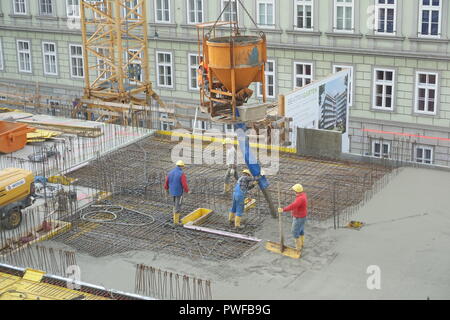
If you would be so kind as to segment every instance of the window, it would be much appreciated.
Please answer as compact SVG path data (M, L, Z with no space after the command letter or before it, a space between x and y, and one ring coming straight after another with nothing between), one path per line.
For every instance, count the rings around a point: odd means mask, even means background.
M309 63L294 62L294 88L300 88L309 84L313 81L313 65Z
M224 132L228 134L231 134L235 132L234 127L234 125L232 124L225 124L224 127Z
M70 54L70 58L71 76L75 78L83 78L84 76L83 63L83 55L82 46L78 45L70 45L69 48Z
M202 23L203 21L203 0L187 0L187 20L189 24L193 24Z
M18 40L17 43L18 57L19 67L19 71L22 72L32 73L31 57L31 53L30 42L28 41Z
M2 40L0 37L0 70L4 70L3 54Z
M160 113L160 130L165 131L170 131L171 129L170 122L162 120L164 119L168 119L168 113Z
M131 84L135 84L138 82L142 82L142 52L138 52L138 50L130 49L128 51L128 59L127 57L128 65L128 76L130 83Z
M438 95L438 73L416 72L416 90L415 107L415 111L419 113L436 114L436 98Z
M126 20L140 20L141 18L141 10L142 6L139 4L139 0L129 0L124 2L126 8L123 8L123 14L125 19L126 17Z
M258 25L263 26L270 27L274 27L275 25L275 13L274 0L258 0L257 7L257 11L258 11L257 15L258 19Z
M275 61L273 60L268 60L266 64L265 72L266 82L266 96L269 98L275 98ZM257 85L257 89L258 97L262 97L263 95L262 90L262 86L259 82Z
M354 4L353 0L335 0L335 18L334 27L335 31L346 32L354 32Z
M376 32L385 34L386 33L391 34L395 34L396 30L396 0L377 0L376 5L376 19L377 23Z
M376 140L372 142L372 154L374 157L381 158L390 158L390 146L391 148L390 142Z
M156 18L156 22L169 23L170 21L170 0L155 0L155 4L156 10L155 9Z
M27 12L26 0L14 0L14 14L20 15L24 15L28 13Z
M42 43L43 51L43 58L44 70L44 74L49 75L57 75L57 55L56 44L54 43L48 42L44 42Z
M108 13L108 6L109 2L99 2L96 7L98 10L106 14ZM96 19L105 20L105 17L97 12L95 10L94 13L94 18Z
M440 37L441 27L441 18L442 0L420 0L419 19L419 35L427 37Z
M193 119L192 122L192 127L194 130L194 131L198 130L200 131L204 131L208 129L207 126L207 122L203 120L197 120Z
M374 69L374 99L373 104L374 108L378 109L393 110L394 100L394 92L395 72L394 70Z
M223 21L231 21L236 22L237 20L237 14L239 9L238 8L236 0L222 0L222 8L221 6L222 12L225 8L225 10L222 16Z
M433 149L430 147L420 146L416 146L415 149L415 162L420 163L428 164L432 164L433 162Z
M97 48L97 52L100 56L101 57L97 56L97 69L98 77L103 80L108 80L111 76L111 67L107 62L110 58L110 53L109 49L105 48L99 48L101 47Z
M172 53L168 52L157 52L157 68L158 86L171 88L173 87L172 74L173 73L172 69Z
M306 30L312 30L313 28L313 0L297 0L296 3L296 9L294 10L295 16L295 26L297 29Z
M192 90L199 90L198 82L197 78L199 65L199 56L196 54L189 54L188 58L189 60L189 89Z
M45 15L52 16L53 14L53 0L39 0L39 9L40 15Z
M76 18L80 18L80 7L79 0L67 0L67 17Z
M348 104L350 106L352 106L353 100L353 66L348 66L334 65L333 67L334 71L332 72L337 73L344 70L349 70L349 76L348 91L349 89Z

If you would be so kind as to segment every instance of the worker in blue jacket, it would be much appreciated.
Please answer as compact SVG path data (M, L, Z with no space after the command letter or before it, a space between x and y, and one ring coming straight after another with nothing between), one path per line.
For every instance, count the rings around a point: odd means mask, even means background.
M183 192L190 193L189 188L187 182L186 174L182 170L185 166L183 161L179 160L176 164L176 168L175 168L169 172L165 182L164 188L173 198L173 204L174 202L173 211L173 220L174 224L179 224L180 218L181 207L183 198Z
M241 228L241 217L243 216L245 205L245 201L248 191L255 187L260 177L252 177L251 173L247 168L242 171L243 174L238 180L235 186L233 196L233 203L232 208L229 215L229 221L231 224L234 219L235 228Z

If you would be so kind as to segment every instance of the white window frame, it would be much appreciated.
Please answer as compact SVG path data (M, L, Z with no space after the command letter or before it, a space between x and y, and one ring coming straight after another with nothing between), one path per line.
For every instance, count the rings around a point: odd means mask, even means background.
M31 46L31 41L27 40L17 40L17 48L18 62L19 72L28 73L32 73L32 65ZM22 69L21 66L21 56L24 55L24 57L28 54L29 64L30 69L28 70ZM20 42L27 43L28 45L28 50L24 50L19 48L19 43L22 43Z
M171 0L168 0L168 8L164 8L158 9L158 2L160 1L161 5L163 6L164 2L164 0L156 0L154 1L155 15L155 22L158 23L171 23ZM162 11L162 16L163 20L159 20L158 17L158 11ZM164 12L167 11L168 11L168 20L164 20Z
M204 0L200 0L201 2L201 9L198 8L198 0L190 0L186 0L187 12L187 24L193 24L202 23L205 21L205 17ZM192 11L190 7L190 1L194 1L194 14L195 18L193 22L191 19L191 13ZM201 20L197 18L200 12L201 14Z
M349 108L353 106L353 98L354 92L353 88L354 74L354 68L353 66L345 65L333 65L333 73L337 73L338 72L337 70L338 68L343 69L340 71L346 70L350 70L350 80L349 87L350 91L348 101Z
M69 54L70 68L70 72L71 78L82 79L84 78L84 62L83 50L82 45L74 44L69 44ZM74 57L76 59L81 59L81 68L83 75L83 76L75 75L73 73L73 61ZM72 55L72 47L80 47L82 51L81 52L81 56L79 55Z
M224 2L226 1L230 1L235 3L237 8L236 12L237 16L238 19L239 15L239 10L240 12L239 6L239 2L238 4L237 0L221 0L221 4L220 11L221 12L224 10L225 6ZM222 21L229 21L229 19L225 19L225 15L228 14L229 14L229 8L227 8L224 12L222 16Z
M52 42L50 42L44 41L46 42L42 42L43 63L43 65L44 75L51 75L55 76L58 75L58 65L57 48L56 43ZM51 57L54 57L55 71L56 72L49 72L46 67L46 56L49 56L49 61L51 61ZM54 47L54 52L47 52L45 49L46 45L53 45Z
M124 61L129 61L129 65L140 65L141 67L141 71L139 75L138 79L132 78L134 79L129 78L129 83L130 85L134 85L138 83L143 81L143 72L144 70L142 68L142 52L140 52L138 56L141 59L139 60L129 60L133 57L132 56L129 52L131 52L134 56L134 54L139 51L134 49L129 49L127 50L130 51L125 54L129 56L126 56L125 58L126 60Z
M269 98L274 99L276 96L276 65L275 60L266 60L268 65L270 62L273 66L273 71L268 71L267 65L266 66L265 70L266 84L266 97ZM261 83L257 83L257 97L261 98L263 97L262 92L262 85ZM273 77L273 95L269 95L269 77Z
M313 63L307 62L296 61L295 60L293 68L294 66L293 75L294 73L293 83L293 88L296 89L301 87L297 87L297 79L302 78L304 83L305 81L305 80L309 79L311 84L314 80L314 67ZM302 65L304 66L309 65L311 68L311 75L300 75L296 73L297 69L297 65ZM304 87L306 84L303 85L303 86Z
M169 119L169 116L167 112L161 112L160 114L160 130L163 131L170 131L171 129L171 122L161 120L162 119ZM166 127L167 125L167 129Z
M66 13L68 18L80 18L80 0L66 0ZM74 8L78 8L74 10L70 10ZM74 4L75 1L78 4Z
M390 159L391 157L391 142L382 140L373 140L372 143L372 156L376 158ZM375 151L375 146L378 144L380 146L380 150L379 154L376 154ZM387 155L384 151L384 146L388 146L388 150Z
M139 0L127 0L126 3L127 7L131 9L138 7L137 14L141 15L142 13L142 6L139 6ZM130 21L141 20L141 18L134 13L132 13L128 18L127 20ZM124 20L129 10L123 7L123 14ZM130 4L132 5L130 8Z
M52 0L39 0L38 7L39 5L39 14L43 16L54 16L55 14L55 8L54 1ZM42 11L43 3L41 2L46 1L46 2L44 5L51 8L51 13L44 12Z
M395 101L396 79L396 70L392 69L378 68L374 68L373 83L373 95L372 108L376 110L380 110L393 111L395 106ZM381 80L377 80L377 71L388 72L393 72L392 81ZM386 101L386 92L385 88L389 85L392 85L391 107L388 108L384 106ZM380 107L376 105L377 93L377 85L383 85L383 89L382 98L383 99L382 106Z
M235 133L234 124L224 124L224 133L229 134L233 134ZM228 127L231 126L231 129Z
M414 150L414 162L419 163L425 164L432 165L434 161L434 148L430 146L420 145L415 145ZM421 161L418 161L417 152L418 149L422 149L422 158L420 158ZM430 151L430 156L431 156L429 160L425 159L424 154L425 156L425 151Z
M276 9L275 0L257 0L257 23L259 27L266 28L275 28L276 24ZM273 23L271 24L267 24L269 23L262 24L260 18L260 4L264 4L266 7L266 15L265 17L266 21L268 17L267 13L267 9L268 5L272 5L273 11L272 15Z
M351 0L351 3L343 2L338 2L338 0L334 0L334 23L333 28L334 32L347 33L354 33L355 29L355 0ZM344 29L339 29L337 28L338 24L338 7L343 7L344 17L343 16L344 22L344 27L345 25L345 17L346 19L345 12L346 12L345 8L350 7L352 8L352 15L351 19L352 23L351 28L350 30Z
M28 11L27 2L27 0L13 0L13 11L15 15L27 15ZM23 6L24 11L23 12L19 11L16 10L16 4L17 4L21 7ZM20 1L20 3L17 2Z
M97 75L100 79L105 80L109 78L111 76L112 72L111 67L107 64L105 60L97 56L96 58L97 62ZM109 50L108 48L100 47L96 49L96 50L98 54L103 54L101 55L105 56L105 52L109 54ZM102 77L101 75L103 71L102 68L106 70L110 70L111 71L106 71Z
M304 31L313 31L314 29L314 1L316 0L296 0L295 4L293 5L295 6L294 11L294 28L295 30ZM298 27L298 8L299 6L303 6L304 10L304 12L306 12L305 10L307 6L311 6L311 28L309 28L305 27L307 19L304 16L304 22L302 27Z
M430 5L423 5L423 1L419 0L419 2L418 33L419 37L428 38L441 38L442 26L442 4L443 0L439 0L439 7L432 5L432 0L430 0ZM423 12L427 10L431 13L431 11L436 10L437 7L439 11L439 15L438 34L436 35L431 35L431 26L432 28L431 21L432 17L430 13L429 18L430 18L429 22L429 29L428 27L429 34L423 34L422 31L422 25L423 21L422 20Z
M98 7L97 6L98 10L99 10L105 13L107 13L108 6L103 2L102 1ZM94 12L94 18L96 19L103 20L107 20L104 17L96 12ZM108 3L107 1L106 4Z
M416 71L415 92L415 112L417 113L431 115L436 115L437 113L438 102L439 92L439 74L434 72L422 71ZM426 103L425 104L425 111L419 110L419 89L426 89L425 99ZM425 74L427 77L431 75L435 76L436 82L435 84L422 84L419 82L421 74ZM434 112L427 111L428 107L429 97L429 90L435 90L434 105Z
M0 71L3 71L4 69L4 65L3 48L3 41L1 37L0 39Z
M382 4L379 3L380 0L376 0L375 10L375 19L376 23L375 28L375 34L388 35L396 35L397 31L397 6L398 0L394 0L394 4L390 4L386 3ZM392 32L388 32L387 29L387 12L391 9L395 10L394 11L393 30ZM380 10L384 10L385 12L384 31L379 31L380 19Z
M156 59L157 79L157 83L158 87L165 88L173 88L174 86L174 73L173 60L173 56L172 52L168 51L156 51ZM167 67L170 67L171 73L170 72L171 85L163 84L160 83L160 66L163 66L165 71ZM166 62L159 63L159 54L165 54L170 55L170 64ZM165 73L164 77L166 78L167 76Z
M194 119L192 119L192 127L193 131L199 131L203 132L209 129L208 126L208 122L204 120Z
M189 85L188 83L189 90L198 91L200 90L200 88L198 84L197 78L199 66L200 58L198 54L190 53L188 55L188 77ZM198 61L199 62L195 65L192 65L191 60L192 57L196 57ZM193 83L195 79L196 87L192 87L192 83ZM195 68L195 76L193 79L193 74L192 72Z

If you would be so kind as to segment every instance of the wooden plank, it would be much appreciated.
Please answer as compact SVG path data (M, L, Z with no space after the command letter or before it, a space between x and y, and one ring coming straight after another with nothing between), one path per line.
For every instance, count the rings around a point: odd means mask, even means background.
M192 230L194 230L208 233L220 235L228 237L236 238L238 239L252 241L257 242L261 242L262 240L257 238L235 233L224 231L209 228L196 226L191 223L185 225L182 227Z

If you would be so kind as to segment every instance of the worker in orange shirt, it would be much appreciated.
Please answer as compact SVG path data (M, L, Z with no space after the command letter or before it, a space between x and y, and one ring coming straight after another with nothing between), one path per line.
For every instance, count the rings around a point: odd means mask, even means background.
M292 212L293 221L292 224L292 233L295 240L295 245L298 250L302 249L304 245L304 230L305 224L307 217L307 207L308 203L307 196L302 185L301 184L297 184L291 188L296 194L296 198L293 203L288 206L284 208L278 208L278 213L288 212Z
M203 57L200 57L200 61L198 70L197 79L199 87L204 89L206 92L209 88L208 69L208 68L207 64L204 62Z

